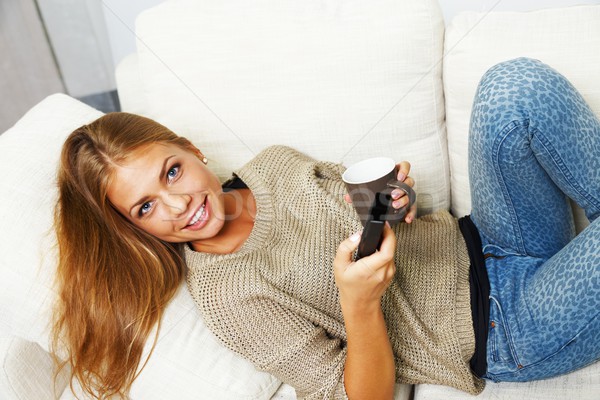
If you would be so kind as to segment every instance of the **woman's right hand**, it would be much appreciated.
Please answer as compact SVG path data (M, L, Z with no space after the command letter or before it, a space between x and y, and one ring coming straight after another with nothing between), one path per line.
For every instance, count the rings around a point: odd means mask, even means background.
M343 310L348 307L355 311L371 310L375 307L379 308L382 296L389 285L395 273L395 266L394 259L396 243L396 238L390 227L386 224L384 228L382 243L379 250L373 254L355 261L353 259L354 252L358 246L360 239L360 233L354 234L339 245L334 262L334 271L335 281L340 293L340 302Z

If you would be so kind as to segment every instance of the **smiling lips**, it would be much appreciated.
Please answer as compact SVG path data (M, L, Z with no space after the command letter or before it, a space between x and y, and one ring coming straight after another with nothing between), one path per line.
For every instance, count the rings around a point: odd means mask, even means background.
M194 214L191 219L189 223L184 227L185 229L196 230L201 229L205 225L208 220L209 212L209 205L206 197L204 202Z

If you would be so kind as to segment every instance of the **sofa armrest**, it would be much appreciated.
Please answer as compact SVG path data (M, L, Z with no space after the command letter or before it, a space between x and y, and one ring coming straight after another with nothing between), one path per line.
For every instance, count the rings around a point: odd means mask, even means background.
M58 398L68 384L68 374L66 370L61 371L54 385L54 367L52 357L36 343L28 341L18 337L0 337L0 357L2 368L0 372L0 398L6 400L34 400Z

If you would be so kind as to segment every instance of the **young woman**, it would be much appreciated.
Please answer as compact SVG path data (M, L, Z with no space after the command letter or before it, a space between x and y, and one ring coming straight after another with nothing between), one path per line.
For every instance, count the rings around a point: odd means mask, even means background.
M66 343L73 375L99 397L127 392L141 364L142 348L183 276L207 324L225 345L251 360L259 368L294 386L298 395L308 398L392 398L395 382L445 384L475 394L483 389L483 379L525 381L551 377L581 368L599 359L600 259L600 122L566 79L537 60L519 59L494 66L482 79L474 102L470 142L470 171L473 214L458 221L445 211L414 219L414 208L407 213L406 223L385 229L381 250L354 263L360 223L352 205L345 199L341 165L316 161L287 147L269 147L237 172L223 187L206 166L206 157L189 142L149 119L122 113L109 114L73 132L64 145L59 175L60 198L55 214L60 253L58 281L61 293L54 329L56 343ZM575 238L568 196L584 208L591 224ZM413 186L408 163L401 163L398 178ZM404 207L407 199L395 193L394 207Z

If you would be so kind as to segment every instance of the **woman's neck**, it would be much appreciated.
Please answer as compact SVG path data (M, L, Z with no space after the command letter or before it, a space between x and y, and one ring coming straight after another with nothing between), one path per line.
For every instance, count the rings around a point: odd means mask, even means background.
M207 253L222 254L229 254L238 251L246 241L250 235L254 226L254 220L256 216L256 204L255 199L250 189L238 189L223 193L225 216L226 219L222 229L214 237L190 244L195 251Z

